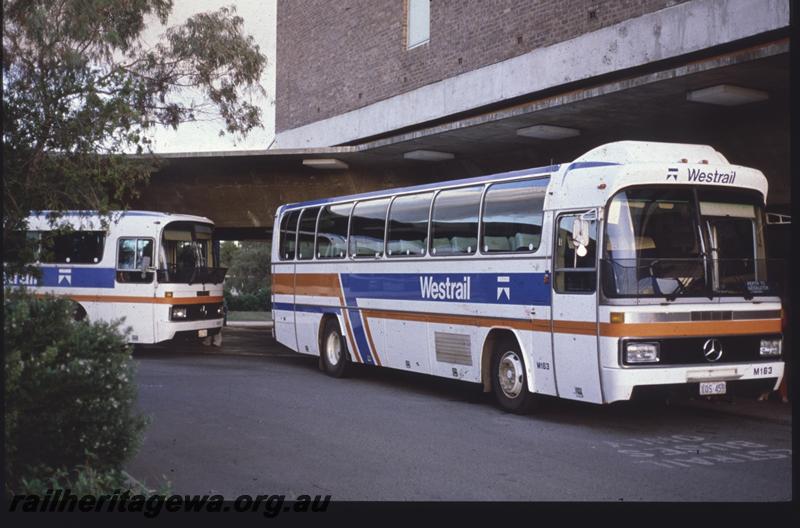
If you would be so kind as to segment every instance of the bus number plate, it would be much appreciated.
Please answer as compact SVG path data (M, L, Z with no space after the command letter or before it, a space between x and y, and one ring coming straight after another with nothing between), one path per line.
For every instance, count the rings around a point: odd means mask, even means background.
M207 337L208 335L208 330L206 329L200 329L202 330L198 330L198 337Z
M699 385L699 391L700 395L719 395L726 394L726 384L725 380L720 382L701 382Z

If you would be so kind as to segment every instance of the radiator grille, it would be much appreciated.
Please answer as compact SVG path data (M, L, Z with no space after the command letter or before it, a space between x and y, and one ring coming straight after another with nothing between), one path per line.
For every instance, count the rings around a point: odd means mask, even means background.
M441 332L435 332L435 349L437 361L447 363L471 366L472 362L470 351L470 335Z

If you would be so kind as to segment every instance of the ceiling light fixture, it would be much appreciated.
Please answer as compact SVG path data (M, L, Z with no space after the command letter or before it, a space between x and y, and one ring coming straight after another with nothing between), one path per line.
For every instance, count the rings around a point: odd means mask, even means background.
M536 125L523 128L517 130L517 135L538 139L553 140L563 139L580 135L580 130L572 128L550 125Z
M406 159L410 159L428 161L440 161L452 159L454 158L454 154L446 152L427 150L415 150L404 153L403 156Z
M331 158L321 158L317 159L305 159L302 161L302 165L318 169L346 169L349 167L348 164L340 160Z
M769 98L769 94L763 91L731 85L722 84L687 92L686 97L688 101L728 106L733 106L766 100Z

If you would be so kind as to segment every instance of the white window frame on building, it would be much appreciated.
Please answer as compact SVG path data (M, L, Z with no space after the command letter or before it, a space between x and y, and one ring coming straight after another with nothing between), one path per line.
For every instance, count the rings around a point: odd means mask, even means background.
M429 42L430 38L430 0L406 0L406 17L407 49L411 49L420 46Z

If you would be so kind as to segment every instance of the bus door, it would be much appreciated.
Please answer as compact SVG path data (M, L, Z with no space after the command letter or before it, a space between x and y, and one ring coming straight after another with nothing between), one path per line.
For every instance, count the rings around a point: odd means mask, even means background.
M597 327L597 210L581 210L559 213L556 217L553 252L552 304L551 309L554 366L558 396L565 398L600 403L602 399L600 380Z
M296 308L296 266L294 262L296 256L296 249L297 227L300 210L295 210L283 215L279 223L278 253L279 261L273 261L271 269L272 277L272 306L274 335L277 341L294 350L298 350L297 341L295 312Z
M124 236L117 240L115 283L114 295L118 300L113 303L115 318L124 318L121 328L132 328L127 340L133 343L152 343L155 339L155 307L154 300L157 284L154 271L154 238L149 236Z

